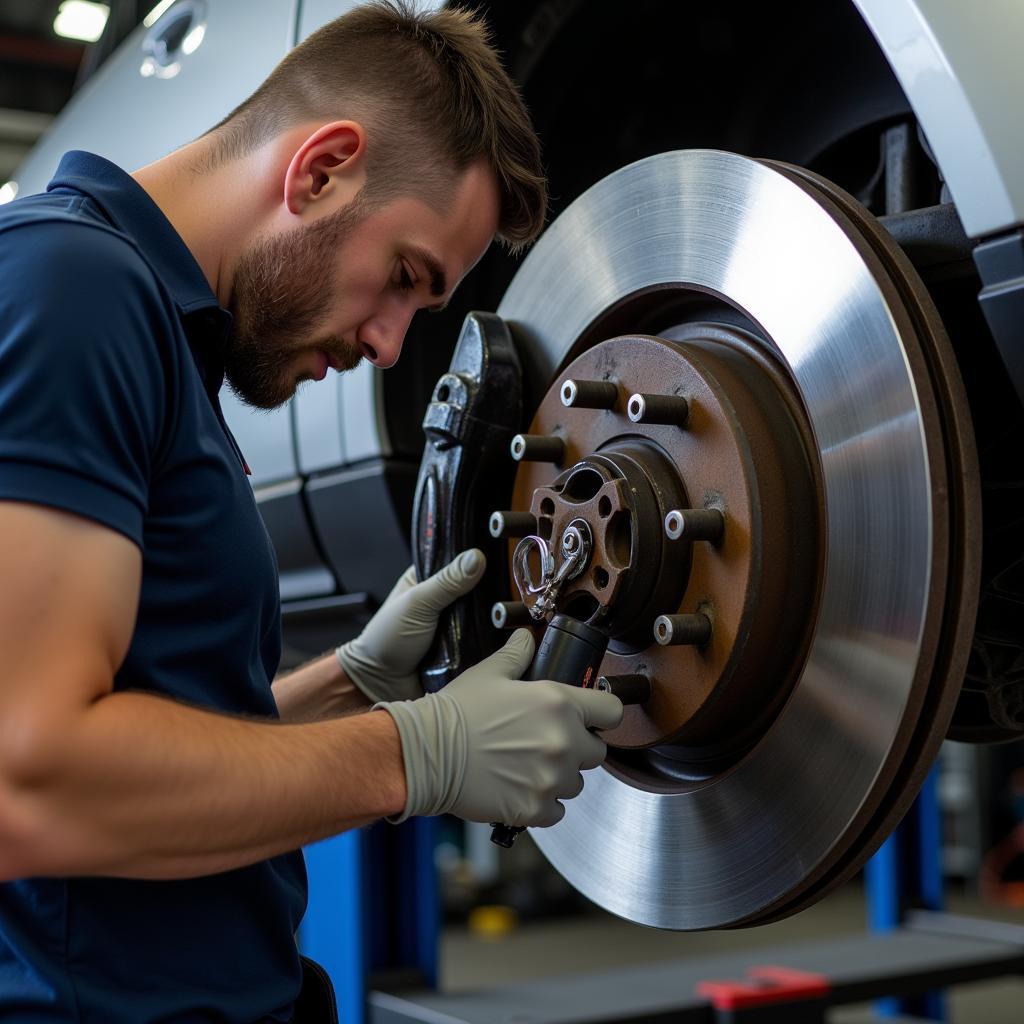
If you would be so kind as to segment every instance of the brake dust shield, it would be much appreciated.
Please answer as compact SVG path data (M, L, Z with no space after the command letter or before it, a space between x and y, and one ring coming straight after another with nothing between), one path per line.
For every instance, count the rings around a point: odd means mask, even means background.
M977 466L962 384L940 322L914 270L872 217L835 186L800 169L713 151L664 153L624 168L590 188L551 226L524 262L498 310L519 342L536 412L528 433L561 438L561 462L522 461L518 469L512 510L532 510L550 535L576 514L590 518L599 559L565 598L579 617L610 624L613 639L602 672L647 674L654 696L607 736L611 752L557 825L531 834L560 874L595 903L624 918L665 929L707 929L763 923L803 909L856 870L898 822L919 787L945 735L963 675L974 620L980 550ZM726 527L721 542L673 548L660 532L667 506L721 509ZM657 614L692 616L708 615L714 630L704 646L656 644L650 627ZM637 393L687 397L691 414L685 425L633 420L631 395ZM621 397L601 408L568 408L561 399L568 379L612 381Z

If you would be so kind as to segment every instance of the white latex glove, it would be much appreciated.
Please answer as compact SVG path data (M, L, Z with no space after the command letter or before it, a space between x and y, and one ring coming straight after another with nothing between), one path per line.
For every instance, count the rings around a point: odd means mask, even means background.
M440 613L455 600L470 591L480 579L486 566L485 555L478 549L469 549L459 555L437 573L421 583L416 582L415 569L411 566L398 581L384 602L358 637L337 648L335 654L346 675L370 701L415 699L423 695L418 669L436 634Z
M533 658L534 642L528 629L517 630L504 647L462 674L438 692L411 701L377 704L391 714L400 735L407 786L407 803L397 822L413 815L454 814L468 820L528 826L550 826L565 815L561 801L577 796L585 784L580 770L597 767L606 757L606 744L590 730L615 728L622 719L623 705L615 695L553 681L519 681Z

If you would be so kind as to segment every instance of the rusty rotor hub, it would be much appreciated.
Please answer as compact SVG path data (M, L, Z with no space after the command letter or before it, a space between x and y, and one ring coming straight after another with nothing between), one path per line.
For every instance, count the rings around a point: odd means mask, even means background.
M537 410L527 438L557 438L560 444L543 450L542 460L522 459L515 483L513 509L530 509L539 535L556 545L569 523L580 518L589 524L594 543L586 569L559 594L558 609L605 629L612 640L601 671L606 675L645 675L651 680L651 700L627 707L622 726L606 735L611 746L626 749L671 745L671 755L693 775L748 747L784 699L796 670L816 591L820 522L814 463L806 442L808 429L781 367L767 365L742 330L691 323L675 341L646 336L619 336L586 350L558 376ZM684 630L683 643L655 627L660 615L685 624L706 616L710 635ZM601 410L566 405L565 394L586 391L594 382L606 385ZM698 522L706 511L718 512L720 528L705 539L691 539L687 520Z

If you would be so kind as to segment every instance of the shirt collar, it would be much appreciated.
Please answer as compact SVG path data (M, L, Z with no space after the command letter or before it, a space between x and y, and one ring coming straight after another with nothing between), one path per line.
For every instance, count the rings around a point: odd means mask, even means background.
M88 196L96 203L114 226L132 239L165 286L178 309L188 336L201 344L206 382L212 390L219 388L223 380L223 366L218 366L215 353L230 327L232 315L221 308L195 257L167 218L150 196L128 173L103 157L77 150L64 154L46 191L70 189Z

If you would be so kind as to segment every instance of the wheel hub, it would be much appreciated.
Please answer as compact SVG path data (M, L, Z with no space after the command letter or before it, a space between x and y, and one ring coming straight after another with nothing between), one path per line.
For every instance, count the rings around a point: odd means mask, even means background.
M820 574L819 505L804 416L778 368L766 373L764 357L754 358L753 338L739 330L698 323L676 330L677 342L649 336L620 336L583 351L554 381L530 425L530 437L557 437L562 443L562 473L549 462L522 461L513 496L513 508L530 508L540 535L556 544L568 522L581 517L589 524L595 542L587 570L562 591L557 609L602 627L612 638L603 671L616 675L643 674L652 680L652 700L628 708L621 726L605 735L612 747L630 749L669 745L674 771L696 776L751 745L783 700L800 662ZM715 510L722 516L721 535L711 540L671 539L664 524L672 512ZM661 615L705 615L710 622L711 638L703 643L666 643L655 634L655 622ZM599 411L564 404L565 388L606 381L615 385L615 402ZM685 399L687 411L684 423L636 422L636 395L647 409L660 398ZM619 764L641 781L652 772L641 757ZM779 686L765 687L764 678L779 679Z

